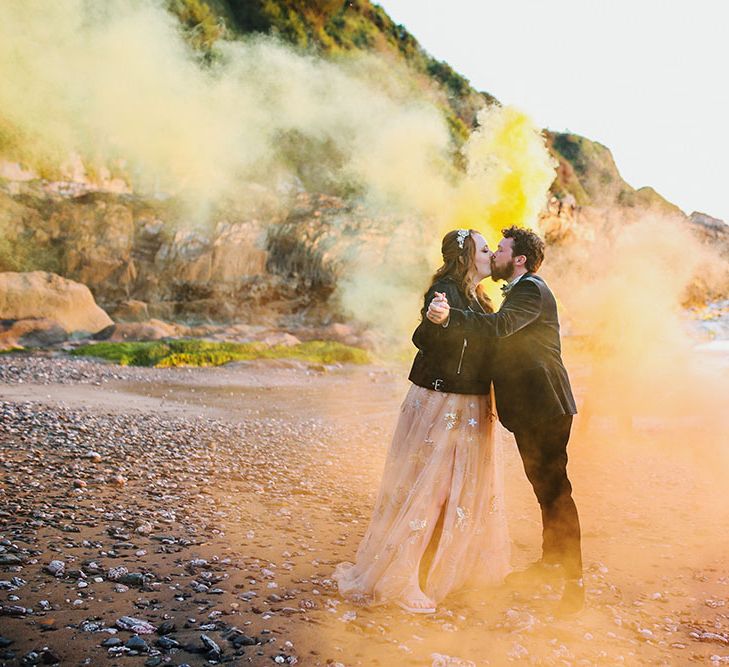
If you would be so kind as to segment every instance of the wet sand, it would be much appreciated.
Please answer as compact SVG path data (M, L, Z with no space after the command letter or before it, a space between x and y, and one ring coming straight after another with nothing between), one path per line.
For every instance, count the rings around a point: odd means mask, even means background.
M45 664L164 664L445 665L543 664L547 665L718 664L729 661L729 515L726 430L704 427L697 415L677 414L671 420L637 412L629 423L603 415L595 405L577 420L570 448L570 471L584 531L587 608L574 619L558 620L552 613L559 587L465 591L448 599L435 616L415 617L391 606L363 610L340 600L330 576L336 562L350 560L367 525L391 433L407 384L403 367L336 368L323 373L298 363L246 363L218 369L120 370L84 361L82 374L74 374L76 361L4 357L0 401L0 601L0 635L13 643L0 648L0 664L17 664L34 649ZM512 440L505 434L508 509L516 568L539 556L540 516ZM113 628L124 615L149 622L181 645L174 648L160 633L142 634L137 657L132 632ZM576 356L569 363L581 405L587 369ZM58 577L45 570L54 559L65 563Z

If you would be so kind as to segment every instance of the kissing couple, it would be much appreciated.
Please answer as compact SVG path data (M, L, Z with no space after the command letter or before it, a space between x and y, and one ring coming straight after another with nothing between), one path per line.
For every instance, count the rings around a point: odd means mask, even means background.
M341 595L355 603L367 605L394 603L411 613L432 613L448 594L466 586L527 583L543 579L562 578L564 586L558 613L578 612L584 604L580 527L567 470L567 446L576 409L567 372L562 361L556 299L538 272L544 257L544 242L533 231L513 226L505 230L496 250L492 252L479 231L461 229L448 232L441 243L443 264L436 272L426 293L420 322L411 339L418 349L409 377L412 384L404 400L387 457L373 516L353 562L339 564L333 573ZM503 426L514 434L525 472L541 508L543 530L542 557L525 570L510 574L510 542L505 512L502 443L495 437L496 413ZM489 276L495 281L506 281L502 306L495 312L480 283Z

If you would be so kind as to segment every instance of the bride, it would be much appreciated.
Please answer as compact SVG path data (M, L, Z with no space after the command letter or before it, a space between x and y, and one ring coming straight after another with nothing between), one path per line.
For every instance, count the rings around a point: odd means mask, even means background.
M503 500L502 452L495 436L495 419L491 381L492 339L469 335L431 323L423 314L437 292L445 294L451 307L492 313L494 309L478 283L491 274L490 251L483 236L475 230L451 230L442 240L443 265L438 269L425 296L422 321L412 336L418 350L409 377L412 385L404 401L388 454L373 517L356 555L356 563L339 563L333 575L343 596L358 604L381 604L392 602L413 613L432 613L441 600L467 583L499 583L509 571L510 547Z

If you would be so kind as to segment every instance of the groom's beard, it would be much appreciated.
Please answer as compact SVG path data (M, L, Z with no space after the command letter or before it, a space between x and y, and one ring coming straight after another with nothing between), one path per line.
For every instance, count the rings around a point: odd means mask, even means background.
M492 267L491 278L494 282L501 280L507 280L513 275L515 267L513 259L506 264L507 265L499 266L492 262L491 269Z

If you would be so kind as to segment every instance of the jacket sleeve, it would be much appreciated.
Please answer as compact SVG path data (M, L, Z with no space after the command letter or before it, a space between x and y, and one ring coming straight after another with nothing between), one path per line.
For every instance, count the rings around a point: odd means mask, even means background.
M456 288L450 283L438 283L431 287L426 294L424 300L424 306L421 312L421 321L412 336L412 343L420 350L424 350L432 348L446 340L453 335L453 332L439 325L432 323L425 315L429 305L435 295L435 292L445 292L447 298L450 302L456 298Z
M498 312L486 314L451 308L448 328L453 327L462 331L476 332L488 336L501 338L510 336L534 321L540 316L542 305L542 299L539 287L530 280L522 280L515 287Z

